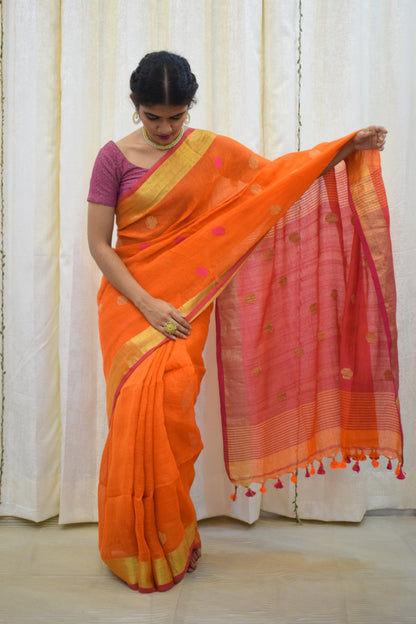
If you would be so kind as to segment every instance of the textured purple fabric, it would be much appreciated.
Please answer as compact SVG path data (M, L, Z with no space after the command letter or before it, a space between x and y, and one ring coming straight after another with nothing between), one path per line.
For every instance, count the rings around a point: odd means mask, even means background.
M114 142L110 141L102 147L97 156L92 173L88 197L88 201L101 204L108 206L115 207L118 199L122 194L133 186L148 170L135 165L128 160Z

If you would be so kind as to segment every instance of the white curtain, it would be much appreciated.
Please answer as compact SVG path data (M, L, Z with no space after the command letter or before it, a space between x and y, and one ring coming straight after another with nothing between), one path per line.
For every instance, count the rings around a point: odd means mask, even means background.
M402 415L405 438L405 481L399 481L383 465L377 470L348 471L328 470L326 476L298 480L298 509L301 517L329 520L359 520L368 508L416 508L416 430L414 426L416 333L414 327L416 283L415 256L416 212L414 202L416 180L410 165L415 154L416 100L413 64L416 56L416 5L413 0L336 0L89 0L10 0L3 5L3 44L4 126L5 287L3 297L5 317L3 446L4 450L0 513L39 521L59 513L61 523L96 521L96 495L99 461L106 434L105 393L98 340L95 295L101 277L89 255L86 242L86 201L90 172L99 146L132 132L129 76L141 57L150 50L168 49L186 56L199 80L198 103L191 111L192 125L228 135L271 158L302 148L343 135L371 123L383 123L390 132L382 163L389 201L397 283ZM206 351L208 370L197 406L197 416L205 444L192 492L199 517L225 514L253 522L262 510L293 516L294 487L289 480L280 492L269 486L267 493L250 499L240 494L235 504L228 499L233 490L224 472L212 328Z

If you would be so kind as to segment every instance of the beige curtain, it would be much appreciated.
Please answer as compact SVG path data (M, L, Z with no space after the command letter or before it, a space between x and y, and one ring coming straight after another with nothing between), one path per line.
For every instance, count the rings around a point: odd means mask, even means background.
M166 48L186 56L199 80L198 104L191 112L192 126L208 128L233 137L269 158L330 139L371 123L383 123L390 131L388 146L383 155L383 170L390 202L398 293L402 407L406 446L406 481L398 481L384 467L360 472L328 470L326 477L300 478L298 486L299 512L302 517L329 520L359 520L367 509L416 507L415 427L413 423L416 339L413 320L416 285L414 262L416 219L413 203L416 182L410 164L414 158L415 88L413 65L416 52L416 5L413 0L336 0L153 0L17 0L3 3L3 45L4 125L5 286L3 297L5 315L3 448L4 452L0 512L38 521L59 513L61 523L96 521L96 490L99 459L106 435L105 394L98 340L95 297L100 275L89 255L86 242L86 198L92 164L100 145L133 131L128 85L131 71L147 51ZM271 485L265 495L229 501L232 489L224 473L212 327L206 350L208 370L197 406L197 416L205 444L192 493L200 517L225 514L253 522L262 509L293 516L293 485L289 482L279 493Z

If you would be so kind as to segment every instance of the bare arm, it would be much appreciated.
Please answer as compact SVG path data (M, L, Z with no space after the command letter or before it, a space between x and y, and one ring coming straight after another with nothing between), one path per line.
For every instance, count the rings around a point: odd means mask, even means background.
M323 171L321 175L324 174L352 153L358 150L377 149L381 151L385 148L384 147L387 131L383 126L370 126L357 133L351 140L346 143L337 155Z
M165 335L174 340L178 337L185 338L189 333L191 327L186 321L183 315L171 304L163 300L152 297L134 278L118 255L111 246L111 242L114 224L114 208L100 204L90 202L88 213L88 241L91 254L104 275L115 288L132 302L145 317L151 325ZM168 321L172 321L178 326L174 334L170 335L164 330L164 324Z

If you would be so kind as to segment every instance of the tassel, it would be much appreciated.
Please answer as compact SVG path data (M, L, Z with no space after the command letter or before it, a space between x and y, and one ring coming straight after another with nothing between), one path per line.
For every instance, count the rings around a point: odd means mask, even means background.
M259 491L262 493L263 493L267 492L267 488L266 490L265 486L264 482L263 482L261 487Z
M387 465L387 469L389 470L392 470L392 466L391 459L390 458Z
M375 468L379 467L379 461L376 460L378 459L373 459L372 462L373 467Z
M310 477L310 473L309 472L308 467L306 467L305 477L308 478Z
M310 475L314 475L316 472L315 468L314 467L313 463L311 464Z
M297 481L297 477L295 473L292 473L291 482L296 483Z
M234 503L237 497L237 485L236 484L235 489L234 493L230 496L230 498Z
M283 489L284 486L283 485L280 479L280 478L277 477L277 481L274 485L275 488L278 489Z
M248 487L247 489L247 493L246 491L245 496L250 497L251 497L255 496L256 492L250 489L252 488Z
M358 472L356 473L360 472L360 470L359 461L357 460L352 469L354 470L352 471Z
M330 467L332 469L337 469L338 467L338 463L335 459L335 456L332 460Z
M320 461L320 465L317 472L321 475L326 474L326 473L323 466L322 461Z
M402 468L400 465L400 470L398 474L397 475L397 479L401 480L405 479L405 474L402 470Z
M352 463L351 462L351 458L348 456L345 457L345 462L348 464Z
M396 466L395 474L398 476L400 474L401 470L401 466L398 462L397 468Z
M343 458L342 460L338 465L339 468L341 469L345 469L347 465L345 460Z

